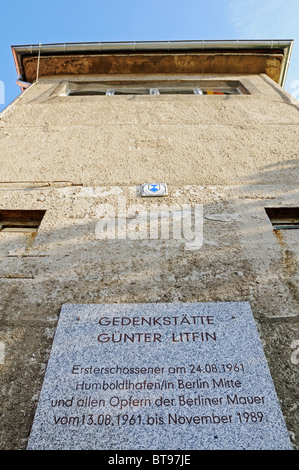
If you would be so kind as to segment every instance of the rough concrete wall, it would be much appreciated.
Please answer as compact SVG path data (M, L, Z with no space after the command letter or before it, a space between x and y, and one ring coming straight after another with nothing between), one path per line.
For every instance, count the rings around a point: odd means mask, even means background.
M94 99L88 105L70 108L65 104L38 101L40 90L47 92L52 85L37 85L5 115L1 123L1 179L11 183L0 183L0 208L47 209L37 235L1 233L0 274L1 297L0 314L1 339L5 347L4 363L0 364L1 382L1 424L0 445L2 449L22 449L26 446L62 303L250 301L273 379L294 447L299 449L297 396L298 365L294 359L294 341L299 340L298 323L299 292L298 288L299 244L298 230L274 232L263 207L279 205L299 205L298 175L296 171L298 147L294 137L298 124L298 110L284 99L268 81L260 77L250 77L264 101L253 98L251 107L242 99L234 111L231 100L206 101L195 111L196 104L179 106L175 96L168 102L164 97L152 108L145 99L147 114L140 112L144 107L136 100L139 119L131 107L132 102L123 97L112 109L106 105L100 108ZM204 212L203 226L204 244L200 250L187 250L185 240L140 239L100 240L96 230L101 204L109 203L117 215L120 196L131 210L127 220L128 224L138 215L133 205L139 203L145 211L152 205L203 204ZM137 196L136 185L153 179L169 183L169 196L162 199L145 199ZM65 183L12 183L17 180L40 181L68 180L83 186L72 186ZM181 162L186 155L194 162L201 158L202 167ZM171 149L161 143L170 137L174 140ZM226 164L222 159L224 142L228 150ZM201 136L200 152L194 132ZM245 161L246 154L252 157L254 165ZM107 146L94 146L100 138ZM17 126L26 122L27 132ZM153 126L152 116L160 116ZM259 150L262 141L266 155ZM103 122L96 126L93 119ZM113 126L113 112L117 124ZM172 123L165 124L172 117Z
M253 95L233 96L162 95L158 96L112 96L59 97L51 94L59 82L52 79L33 86L0 120L0 150L2 158L1 180L62 180L90 185L139 184L148 180L166 181L170 184L238 184L286 182L290 184L298 184L299 172L294 171L294 166L298 164L298 137L299 113L286 94L279 94L279 87L265 76L231 77L242 81Z

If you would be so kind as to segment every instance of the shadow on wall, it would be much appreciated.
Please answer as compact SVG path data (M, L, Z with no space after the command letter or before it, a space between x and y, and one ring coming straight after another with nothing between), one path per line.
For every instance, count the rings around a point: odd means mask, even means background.
M254 184L263 184L266 174L267 182L273 180L273 184L277 184L277 176L279 173L279 178L282 184L288 184L288 178L291 170L294 175L298 175L299 180L299 159L292 159L288 160L263 166L260 172L250 175L250 180L254 180ZM297 187L298 189L299 184L298 182ZM296 188L293 189L296 191ZM299 147L298 152L299 154Z
M226 189L221 187L205 188L190 187L189 192L193 189L192 200L201 203L205 195L207 202L204 206L204 244L200 250L186 251L184 240L153 240L149 238L137 240L101 240L96 238L96 212L92 213L91 208L87 217L67 218L64 226L51 229L43 228L43 222L36 238L24 233L8 240L5 236L13 234L0 234L0 282L4 283L3 300L9 308L3 310L3 316L11 309L11 291L18 292L24 306L43 302L51 308L59 309L63 303L131 302L217 301L235 301L250 300L252 305L256 304L260 314L281 310L282 301L288 310L293 313L295 304L298 312L298 288L293 280L294 272L299 269L295 243L291 250L286 239L286 245L276 237L264 209L266 205L280 204L295 205L294 195L299 193L296 186L281 190L260 184L260 174L255 174L257 189L253 184L232 189L225 193ZM290 170L297 171L299 159L266 166L264 170L276 176ZM293 231L292 238L299 235L299 231ZM284 264L288 260L288 269Z

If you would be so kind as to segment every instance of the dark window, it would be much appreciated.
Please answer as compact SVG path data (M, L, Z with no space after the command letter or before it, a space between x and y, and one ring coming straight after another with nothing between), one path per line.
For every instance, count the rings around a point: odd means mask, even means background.
M0 210L0 232L36 232L38 229L41 222L46 211L44 210Z
M275 230L288 229L299 229L299 207L266 207L265 210Z

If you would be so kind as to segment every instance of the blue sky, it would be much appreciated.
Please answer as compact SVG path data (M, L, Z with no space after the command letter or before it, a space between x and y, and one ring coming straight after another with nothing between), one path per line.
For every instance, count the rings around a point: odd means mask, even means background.
M46 2L35 0L27 0L22 3L2 1L1 8L0 51L0 81L4 86L4 104L1 104L1 88L0 92L0 111L19 95L20 89L15 83L17 78L10 45L82 42L180 40L279 39L295 39L294 47L285 89L299 99L299 0L210 0L209 2L201 0L109 0L53 0Z

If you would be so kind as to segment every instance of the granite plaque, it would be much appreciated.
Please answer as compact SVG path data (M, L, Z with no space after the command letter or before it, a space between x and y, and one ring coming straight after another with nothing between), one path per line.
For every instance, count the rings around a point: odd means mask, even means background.
M27 449L90 450L265 450L292 449L288 434L249 304L245 302L223 303L88 304L84 305L65 304L62 308Z

